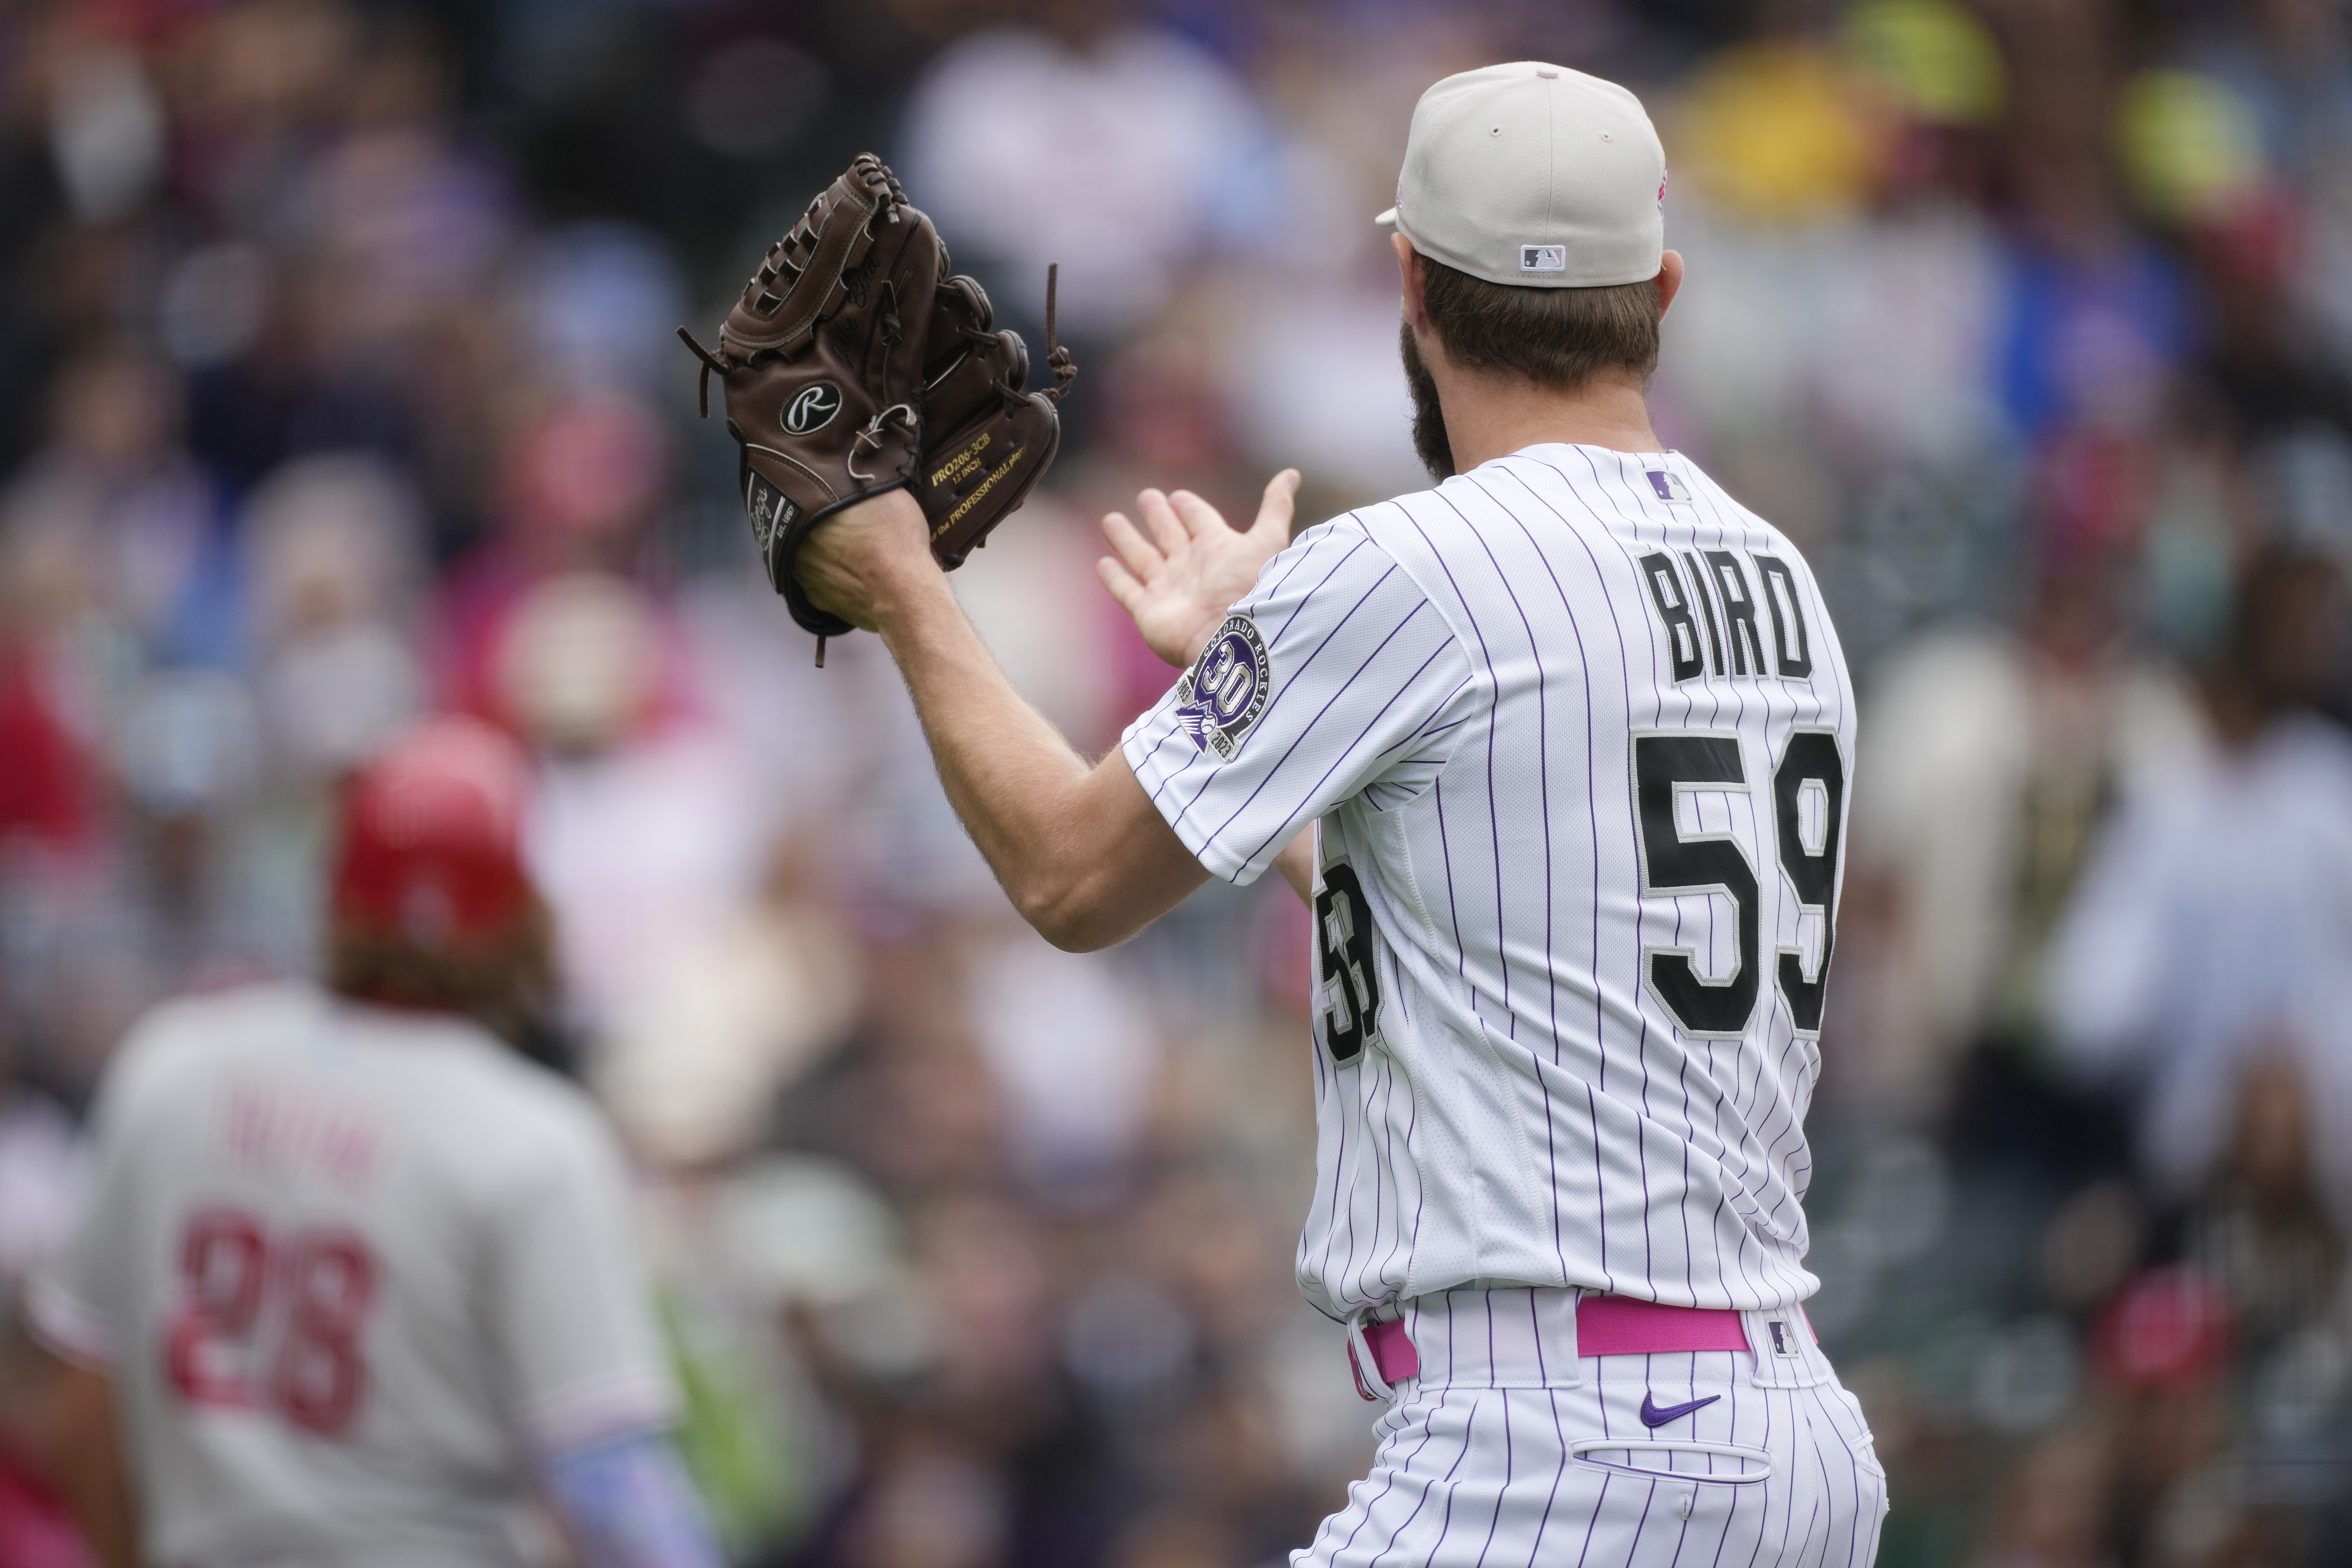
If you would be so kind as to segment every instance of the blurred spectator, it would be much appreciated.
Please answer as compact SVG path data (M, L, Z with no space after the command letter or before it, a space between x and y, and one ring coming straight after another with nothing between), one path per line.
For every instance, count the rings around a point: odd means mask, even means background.
M688 308L676 258L659 237L622 224L590 222L551 231L537 242L517 270L518 308L526 317L531 346L544 358L542 372L551 384L575 389L607 388L650 398L663 392L675 349L674 326Z
M684 694L662 682L680 679L673 633L645 590L625 578L592 571L551 574L524 588L507 606L490 660L496 710L543 753L530 858L548 900L562 919L562 963L579 1021L599 1031L642 1000L638 993L736 917L759 888L772 824L744 756L728 737L676 707Z
M2294 1051L2255 1047L2242 1063L2227 1142L2190 1214L2185 1250L2191 1260L2227 1292L2255 1352L2273 1351L2294 1333L2325 1320L2339 1300L2346 1257L2337 1208L2326 1189L2313 1124L2311 1086Z
M339 777L422 710L425 680L412 647L424 527L419 505L398 472L363 457L330 456L299 460L279 469L249 501L245 527L265 725L281 764L298 779L326 780Z
M2098 560L2050 563L2021 637L1954 630L1921 641L1887 664L1872 695L1854 808L1853 864L1862 878L1884 879L1891 921L1866 940L1885 946L1884 972L1866 982L1873 1012L1850 1023L1849 1080L1831 1090L1887 1114L1929 1120L1944 1110L1959 1055L1990 1037L2038 1038L2047 975L2069 976L2069 964L2045 965L2044 945L2098 823L2114 800L2129 800L2194 752L2200 741L2195 712L2168 674L2118 642L2112 588Z
M610 391L584 393L542 407L513 431L498 458L496 531L445 574L432 611L436 674L444 703L502 722L515 721L500 687L499 658L516 609L540 580L562 572L632 573L642 563L646 531L660 500L667 461L667 437L642 402ZM677 673L663 656L628 677L655 682L650 697L668 698Z
M974 932L964 957L965 1001L981 1053L1006 1110L1008 1140L1017 1172L1048 1205L1102 1198L1107 1180L1120 1175L1139 1153L1157 1083L1160 1045L1143 1001L1121 984L1116 970L1055 952L1032 931L1003 925Z
M59 712L52 667L36 639L0 633L0 749L11 761L0 782L0 855L20 855L29 851L62 856L87 847L94 827L95 801L86 757Z
M1033 9L1036 26L977 33L943 52L916 89L907 115L904 171L936 220L977 258L994 262L1003 289L1035 289L1049 262L1062 260L1061 322L1081 339L1132 329L1162 303L1181 265L1223 244L1247 243L1258 223L1282 215L1281 150L1255 101L1216 59L1179 33L1138 18L1133 5L1063 2Z
M105 662L189 659L226 662L239 654L234 577L226 571L215 493L179 447L183 390L173 371L145 345L126 336L94 347L68 363L52 389L48 440L0 495L22 623L78 665L71 677L91 683L83 699L103 704L110 693Z
M2301 1064L2334 1203L2352 1202L2352 1168L2342 1160L2352 1099L2343 1077L2352 1058L2346 984L2352 980L2352 739L2306 710L2339 657L2344 632L2341 577L2328 562L2310 555L2274 554L2257 561L2243 583L2226 658L2208 680L2208 705L2222 746L2210 761L2126 808L2097 847L2057 948L2053 1000L2063 1042L2083 1069L2133 1082L2140 1098L2139 1152L2149 1171L2175 1193L2193 1188L2219 1159L2229 1133L2230 1088L2257 1051L2285 1048Z
M823 672L752 568L724 436L690 419L690 364L667 335L731 298L747 261L856 151L882 152L1035 353L1046 263L1085 370L1048 485L954 586L1026 696L1094 747L1171 681L1092 580L1093 517L1148 485L1191 487L1234 516L1276 467L1306 470L1305 523L1420 483L1391 333L1396 274L1379 231L1417 94L1452 69L1537 56L1631 82L1669 137L1668 228L1691 264L1653 395L1659 429L1799 540L1868 694L1815 1139L1819 1330L1851 1361L1896 1485L1882 1561L1912 1566L2330 1562L2352 1456L2352 1343L2341 1289L2352 1193L2352 648L2341 637L2352 497L2352 21L2334 0L2128 7L2113 0L1862 0L1836 6L892 0L885 5L361 5L342 0L51 2L0 16L0 1296L71 1205L79 1100L128 1019L168 992L311 965L320 823L349 760L422 708L464 708L525 735L537 752L541 868L570 935L571 1035L531 1044L591 1083L641 1163L691 1415L682 1446L740 1562L1255 1568L1299 1543L1371 1442L1368 1413L1286 1265L1307 1130L1303 913L1291 900L1214 887L1118 954L1073 960L1002 925L1000 896L939 790L905 696L867 637L839 641ZM2106 1149L2111 1105L2137 1126L2137 1158Z
M1986 1544L1976 1560L1980 1568L2097 1568L2110 1561L2106 1504L2111 1487L2107 1447L2096 1432L2077 1430L2060 1434L2036 1445L2010 1476L1994 1500Z
M691 1172L719 1166L753 1152L772 1129L778 1095L844 1037L856 1016L859 956L788 848L777 858L758 897L700 912L702 917L659 939L647 938L642 908L630 931L650 952L631 964L633 983L619 986L600 1036L593 1079L634 1149L660 1169Z
M2132 1555L2158 1562L2231 1561L2225 1549L2246 1526L2232 1489L2213 1485L2225 1476L2232 1429L2229 1384L2236 1345L2236 1324L2228 1300L2209 1279L2191 1268L2150 1268L2128 1283L2095 1325L2094 1335L2113 1467L2105 1487L2110 1538Z

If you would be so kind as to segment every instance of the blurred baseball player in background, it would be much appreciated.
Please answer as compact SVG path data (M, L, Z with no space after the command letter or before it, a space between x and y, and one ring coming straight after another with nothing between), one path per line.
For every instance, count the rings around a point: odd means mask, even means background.
M105 1561L205 1568L425 1563L509 1568L534 1560L528 1500L542 1491L587 1568L709 1568L719 1558L666 1431L677 1402L633 1236L627 1183L616 1146L587 1098L504 1044L545 1000L551 973L548 921L520 860L524 759L498 731L449 719L415 729L361 772L350 791L338 848L326 987L258 986L165 1005L137 1027L110 1068L95 1115L96 1180L80 1233L31 1292L32 1329L54 1357L48 1395L55 1469Z
M950 796L1019 910L1059 946L1096 949L1128 938L1214 875L1247 883L1278 862L1316 910L1318 1184L1297 1261L1305 1293L1347 1331L1360 1386L1388 1402L1374 1468L1297 1563L1867 1564L1885 1497L1869 1432L1804 1321L1806 1137L1839 880L1855 709L1838 641L1800 552L1652 433L1644 392L1684 267L1663 245L1664 153L1641 104L1622 88L1554 66L1518 62L1446 79L1417 106L1393 213L1416 444L1438 486L1287 536L1296 473L1276 477L1253 529L1234 531L1195 497L1143 494L1143 528L1114 514L1105 578L1157 651L1187 672L1098 765L1082 760L1010 686L948 591L915 499L896 489L844 510L811 533L797 567L811 601L885 637L911 689Z

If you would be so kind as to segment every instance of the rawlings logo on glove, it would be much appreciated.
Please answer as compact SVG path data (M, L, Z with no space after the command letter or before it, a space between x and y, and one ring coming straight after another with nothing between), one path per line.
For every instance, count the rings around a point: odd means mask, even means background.
M803 437L823 428L840 410L844 401L839 389L831 383L821 383L799 392L786 406L781 419L782 426L788 434Z

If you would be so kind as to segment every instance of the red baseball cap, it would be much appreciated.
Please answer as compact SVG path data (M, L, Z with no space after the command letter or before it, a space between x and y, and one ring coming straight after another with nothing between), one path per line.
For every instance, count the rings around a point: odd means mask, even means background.
M506 733L471 717L444 716L420 722L394 740L356 773L346 790L331 900L334 918L397 936L416 947L438 951L504 928L530 904L533 893L523 858L522 830L530 774L525 753Z

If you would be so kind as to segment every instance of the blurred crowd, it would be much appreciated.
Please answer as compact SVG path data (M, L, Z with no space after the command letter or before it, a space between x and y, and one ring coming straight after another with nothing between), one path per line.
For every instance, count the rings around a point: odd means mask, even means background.
M322 837L341 774L412 716L461 709L512 728L540 759L532 857L561 925L568 1007L524 1048L597 1093L632 1151L690 1412L682 1446L736 1559L818 1568L1259 1568L1306 1541L1371 1448L1336 1333L1297 1298L1286 1260L1310 1179L1306 915L1284 887L1212 888L1123 950L1061 955L1013 917L945 805L905 698L873 638L844 638L824 671L755 574L724 433L698 420L677 323L714 323L760 253L856 151L879 151L1034 348L1049 261L1081 370L1057 468L956 585L1018 685L1083 748L1102 750L1169 679L1092 579L1093 519L1151 482L1244 510L1272 468L1301 467L1306 519L1416 487L1382 209L1420 90L1453 69L1540 57L1633 85L1668 144L1667 237L1690 261L1653 399L1660 433L1795 538L1819 573L1866 698L1816 1138L1811 1318L1868 1408L1893 1483L1889 1568L2119 1568L2336 1563L2352 1554L2352 16L2339 0L15 0L0 5L0 1295L72 1223L79 1115L128 1022L163 996L313 968ZM74 1560L0 1434L0 1561Z

